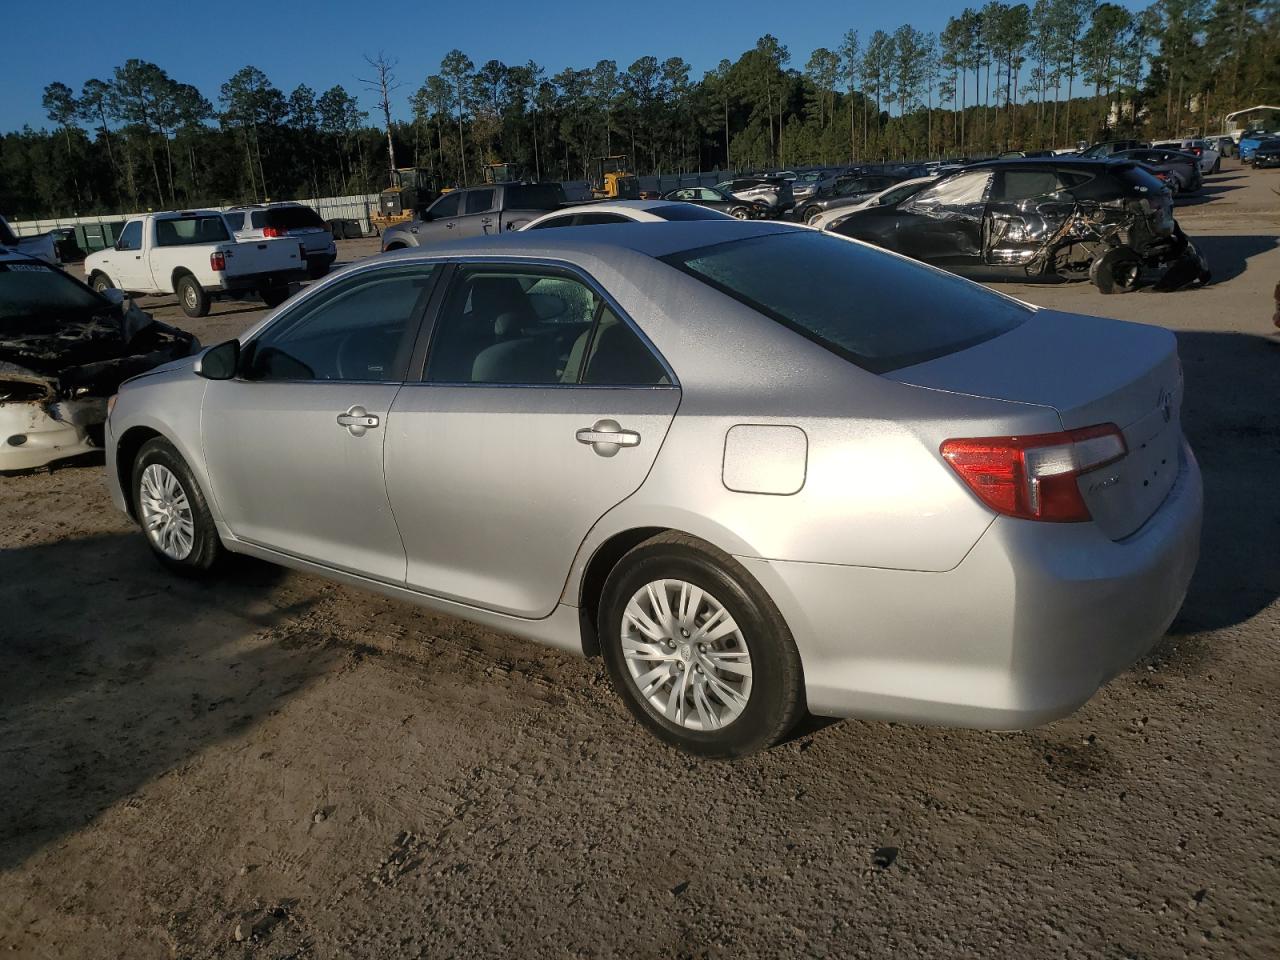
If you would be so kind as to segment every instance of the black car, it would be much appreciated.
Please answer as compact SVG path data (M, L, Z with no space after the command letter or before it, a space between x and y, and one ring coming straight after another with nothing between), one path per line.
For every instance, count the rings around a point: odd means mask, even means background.
M755 219L763 214L762 206L736 198L731 195L713 187L687 187L677 189L662 196L662 200L687 202L711 208L730 215L738 219Z
M1080 151L1078 155L1085 158L1104 159L1126 150L1146 148L1150 146L1150 142L1133 139L1120 139L1096 143Z
M1280 138L1270 138L1262 141L1254 150L1248 161L1255 168L1280 166Z
M1153 175L1136 162L1060 158L989 161L950 175L894 207L873 207L853 212L830 231L871 243L969 277L1009 281L1092 279L1103 292L1136 288L1144 266L1173 265L1156 286L1171 288L1208 280L1208 267L1174 221L1171 195Z
M893 174L871 174L846 178L838 178L833 185L799 205L797 219L805 223L810 223L827 210L854 205L872 194L877 193L902 181L904 177Z
M1201 189L1203 180L1198 157L1188 153L1160 148L1143 148L1123 151L1113 154L1113 159L1124 159L1136 161L1147 167L1175 193L1194 193Z

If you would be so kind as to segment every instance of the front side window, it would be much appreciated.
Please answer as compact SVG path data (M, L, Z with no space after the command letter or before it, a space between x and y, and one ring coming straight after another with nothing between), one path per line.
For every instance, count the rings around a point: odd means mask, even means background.
M1003 334L1026 321L1032 309L962 279L816 231L796 231L722 243L666 256L662 260L859 366L878 374L952 353ZM803 285L793 282L798 275L805 278Z
M915 212L927 214L938 213L974 213L974 208L985 204L992 179L991 171L974 171L956 175L922 191L911 200L910 207Z
M130 221L124 228L116 244L117 249L123 251L133 251L140 250L142 246L142 221Z
M428 382L525 385L572 385L580 383L623 385L650 385L668 382L660 363L634 331L611 311L601 297L585 283L568 273L543 269L477 267L459 269L441 310L431 342L425 377Z
M574 215L564 215L566 216L553 217L539 222L533 225L529 228L534 230L570 226L574 223Z
M431 264L381 269L353 277L300 304L266 329L246 347L241 374L247 380L365 381L396 382L403 380L417 327L417 318L429 295L435 267Z
M455 192L443 196L432 205L428 211L433 219L450 218L458 215L462 194Z

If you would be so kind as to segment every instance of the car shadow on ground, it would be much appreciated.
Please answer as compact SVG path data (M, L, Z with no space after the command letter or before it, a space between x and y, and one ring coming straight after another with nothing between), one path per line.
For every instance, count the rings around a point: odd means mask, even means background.
M1274 602L1280 591L1280 499L1275 495L1276 479L1280 474L1280 348L1267 337L1233 333L1180 332L1178 338L1185 379L1183 426L1203 473L1205 500L1200 560L1185 603L1172 632L1184 634L1242 624ZM1259 318L1264 318L1272 306L1259 302Z
M280 637L278 627L304 617L309 603L272 602L271 596L283 573L278 568L256 562L232 564L222 577L208 583L177 579L157 567L140 536L116 534L0 551L0 607L10 612L0 629L0 772L0 871L16 866L44 846L77 829L154 778L182 766L210 744L236 734L275 709L327 667L337 651Z
M1178 195L1175 200L1175 210L1204 204L1212 201L1226 193L1242 188L1245 184L1224 184L1218 181L1205 183L1197 192L1190 194L1183 193Z
M1211 283L1221 283L1234 278L1245 272L1249 259L1268 252L1280 244L1280 239L1273 235L1234 235L1230 236L1191 236L1190 238L1196 247L1207 259L1212 276Z

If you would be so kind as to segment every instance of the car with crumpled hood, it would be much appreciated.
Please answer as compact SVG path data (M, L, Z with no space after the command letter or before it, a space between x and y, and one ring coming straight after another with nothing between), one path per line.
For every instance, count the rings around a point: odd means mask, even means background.
M974 279L1020 281L1092 280L1104 294L1137 289L1147 268L1163 270L1155 289L1175 289L1209 281L1209 266L1175 222L1171 195L1164 185L1138 162L1065 158L992 161L968 167L892 207L870 207L852 213L828 232L868 242Z
M116 290L100 294L54 266L33 257L0 249L0 472L28 470L100 450L108 402L123 381L170 361L188 356L201 347L193 335L157 321Z

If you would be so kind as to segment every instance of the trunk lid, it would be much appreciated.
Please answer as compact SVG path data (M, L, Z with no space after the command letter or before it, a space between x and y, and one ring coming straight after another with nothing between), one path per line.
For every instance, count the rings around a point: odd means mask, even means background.
M1059 413L1064 430L1112 422L1122 429L1129 452L1121 460L1081 476L1079 486L1095 522L1108 537L1117 541L1133 533L1156 511L1174 484L1179 467L1181 439L1180 410L1184 390L1175 336L1164 328L1040 310L1018 328L974 347L888 374L891 379L925 388L1052 407Z

